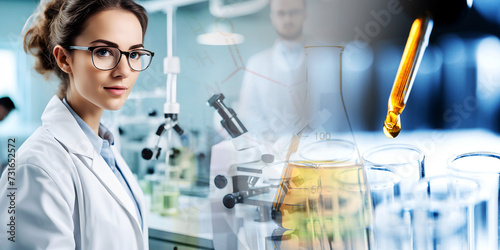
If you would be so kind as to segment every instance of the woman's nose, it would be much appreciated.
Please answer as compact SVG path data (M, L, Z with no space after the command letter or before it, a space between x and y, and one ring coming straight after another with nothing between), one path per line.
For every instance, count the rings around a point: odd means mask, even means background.
M119 62L113 70L113 77L117 77L126 78L129 76L132 71L128 63L128 58L125 54L121 54L122 57Z

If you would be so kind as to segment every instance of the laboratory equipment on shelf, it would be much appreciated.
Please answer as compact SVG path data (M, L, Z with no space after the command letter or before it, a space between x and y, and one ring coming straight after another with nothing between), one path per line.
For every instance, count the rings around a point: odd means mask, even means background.
M371 238L370 224L372 220L372 204L366 176L355 142L342 95L342 57L343 47L333 46L306 47L308 94L305 100L300 100L306 111L301 118L303 124L298 131L284 131L277 141L287 141L288 145L279 152L266 153L264 143L254 140L251 135L252 131L234 134L233 139L216 145L212 149L211 174L211 200L214 247L219 249L369 249ZM210 99L223 118L222 124L226 129L241 125L233 111L224 106L219 96L215 96ZM242 143L232 144L240 140L249 142L246 146L237 148ZM266 161L264 155L269 155L270 160Z
M411 15L417 16L412 25L404 51L391 92L388 103L388 111L384 123L383 130L386 136L390 138L397 137L401 129L401 120L400 116L407 102L412 86L413 82L418 71L419 65L429 41L430 36L433 28L434 22L437 24L448 24L454 22L462 17L467 10L472 6L472 0L424 0L422 1L403 1L404 9L411 12Z
M164 115L165 121L161 123L156 131L157 141L156 145L151 148L144 148L142 151L142 157L147 160L152 159L158 159L161 153L160 145L162 136L166 133L167 137L167 144L166 155L164 164L157 164L155 173L157 173L159 181L153 186L152 205L153 211L166 215L176 214L176 204L179 193L178 187L169 181L171 169L170 156L171 156L172 130L182 136L183 131L178 124L178 116L180 112L180 106L176 99L177 85L177 75L180 74L180 59L173 55L173 45L174 39L173 37L175 25L175 14L178 7L201 2L201 0L181 0L179 1L151 1L144 3L144 7L151 12L160 10L166 13L167 55L163 60L164 72L167 76L166 83L166 101L164 105Z
M177 117L175 120L170 117L166 118L167 121L161 124L158 128L155 134L157 135L157 141L154 147L152 148L144 148L141 153L142 157L146 160L157 159L160 157L161 151L160 143L162 135L166 132L171 130L172 129L178 133L179 135L183 135L183 131L177 123ZM172 115L174 114L170 114L168 115ZM171 138L171 136L168 137Z
M163 62L164 72L167 76L166 85L166 101L164 105L164 114L165 122L161 124L155 132L158 137L156 145L152 148L144 148L142 152L142 157L147 160L153 159L158 159L161 153L160 142L162 136L166 131L167 135L167 140L170 141L172 137L172 129L180 135L182 135L183 131L178 124L178 116L180 112L180 106L176 99L177 85L177 76L180 72L180 59L173 55L173 48L174 20L175 13L177 6L181 3L174 3L168 2L164 4L160 2L151 2L145 5L146 9L151 10L161 9L166 13L167 17L167 57L165 57ZM169 157L166 157L167 168L168 164ZM169 149L167 149L167 154L169 154Z

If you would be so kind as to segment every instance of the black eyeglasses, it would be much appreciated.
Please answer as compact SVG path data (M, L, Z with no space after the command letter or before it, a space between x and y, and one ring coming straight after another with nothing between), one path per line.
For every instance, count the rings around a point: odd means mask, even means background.
M116 47L106 46L85 47L81 46L70 46L69 49L76 50L82 50L91 52L92 61L95 68L105 71L114 69L120 61L123 54L127 57L128 63L130 68L135 71L143 71L148 68L152 60L154 53L150 51L143 49L136 49L128 51L122 51Z

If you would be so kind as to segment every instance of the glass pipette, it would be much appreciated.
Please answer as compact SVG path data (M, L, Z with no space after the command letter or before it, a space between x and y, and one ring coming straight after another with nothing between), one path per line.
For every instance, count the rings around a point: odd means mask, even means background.
M388 112L384 124L383 130L386 136L390 138L395 138L400 133L401 127L401 121L400 116L405 106L416 74L421 60L428 44L428 42L433 26L433 21L430 14L427 14L418 18L413 22L401 61L398 70L388 102Z

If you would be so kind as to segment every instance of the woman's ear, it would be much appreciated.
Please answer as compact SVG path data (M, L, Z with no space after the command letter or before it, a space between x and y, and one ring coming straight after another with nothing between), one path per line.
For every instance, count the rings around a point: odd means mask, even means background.
M66 73L70 74L72 71L70 64L71 66L71 58L68 51L61 46L59 45L58 45L53 49L53 53L55 57L57 63L60 69Z

